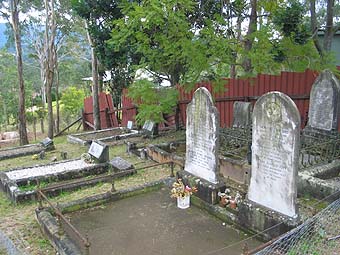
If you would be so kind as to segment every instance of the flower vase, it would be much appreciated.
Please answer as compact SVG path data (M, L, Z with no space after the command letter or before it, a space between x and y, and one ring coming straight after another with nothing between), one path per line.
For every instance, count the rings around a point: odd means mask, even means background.
M177 197L177 207L181 209L186 209L190 207L190 195L182 197Z

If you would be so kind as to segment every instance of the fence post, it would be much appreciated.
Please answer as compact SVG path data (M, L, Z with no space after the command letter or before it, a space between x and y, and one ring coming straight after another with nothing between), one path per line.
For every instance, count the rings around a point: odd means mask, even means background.
M58 232L58 235L61 236L65 233L64 232L62 226L62 219L60 215L59 203L57 203L56 210L57 208L56 212L57 216Z
M87 233L86 235L86 239L85 248L85 255L89 255L90 253L90 244Z
M114 179L112 176L111 187L111 191L112 193L116 191L114 184Z
M174 177L175 176L174 173L174 163L172 160L170 163L171 172L170 173L170 177Z

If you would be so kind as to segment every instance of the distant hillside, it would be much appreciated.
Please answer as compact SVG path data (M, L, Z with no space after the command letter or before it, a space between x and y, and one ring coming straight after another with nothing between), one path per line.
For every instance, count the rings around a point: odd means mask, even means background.
M4 23L0 23L0 48L2 48L5 44L7 40L7 38L4 33L6 29L6 24Z

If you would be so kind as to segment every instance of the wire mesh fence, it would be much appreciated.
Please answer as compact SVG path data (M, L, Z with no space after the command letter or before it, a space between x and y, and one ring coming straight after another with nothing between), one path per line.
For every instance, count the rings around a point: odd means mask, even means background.
M256 253L258 255L284 255L336 255L340 254L340 198L331 204L326 208L296 228L292 230L264 249Z

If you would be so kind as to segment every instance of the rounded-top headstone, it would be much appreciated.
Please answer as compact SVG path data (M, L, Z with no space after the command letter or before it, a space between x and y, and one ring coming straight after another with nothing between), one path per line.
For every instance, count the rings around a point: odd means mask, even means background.
M297 196L297 176L300 142L300 114L294 102L286 95L280 92L269 92L258 99L254 107L253 114L252 154L252 174L248 194L249 200L285 215L291 217L297 216L296 198Z
M327 131L336 130L338 126L339 102L340 85L339 82L332 72L328 70L324 70L318 77L314 83L311 90L310 96L310 100L308 118L308 127Z
M185 171L204 179L214 184L218 183L217 170L218 161L219 133L219 123L218 112L213 102L211 94L206 88L202 87L197 89L194 94L191 103L187 106L186 133L186 154Z

